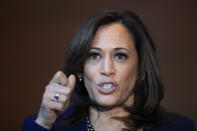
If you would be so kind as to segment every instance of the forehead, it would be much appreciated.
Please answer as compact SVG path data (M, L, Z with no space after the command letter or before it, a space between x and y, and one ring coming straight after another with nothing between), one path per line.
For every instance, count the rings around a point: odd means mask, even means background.
M134 44L133 37L122 24L116 23L113 24L100 26L97 31L93 41L92 47L111 47L113 48L118 47L122 47L130 49L134 48Z

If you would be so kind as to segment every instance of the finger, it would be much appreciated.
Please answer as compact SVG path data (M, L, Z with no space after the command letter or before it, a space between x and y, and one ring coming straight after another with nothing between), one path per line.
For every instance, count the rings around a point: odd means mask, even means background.
M51 81L49 82L51 83L55 83L66 86L68 84L68 80L66 76L62 71L58 71L53 77Z
M68 101L68 96L60 94L58 94L58 95L58 99L54 97L57 95L57 93L54 93L50 92L52 93L48 93L47 99L51 101L53 101L61 103L66 103L67 99ZM55 99L56 99L56 100L55 101Z
M64 104L62 103L57 102L53 101L44 101L43 103L44 107L50 110L55 110L62 111L64 108Z
M46 92L52 92L59 93L65 95L71 94L69 93L73 90L72 89L67 87L66 85L66 87L61 85L59 85L55 83L52 83L46 86Z

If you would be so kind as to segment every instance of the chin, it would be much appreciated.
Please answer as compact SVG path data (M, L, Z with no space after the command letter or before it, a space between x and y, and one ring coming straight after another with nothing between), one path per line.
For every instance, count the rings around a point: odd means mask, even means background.
M118 100L114 99L116 98L105 96L101 96L103 97L95 98L95 101L99 106L103 107L101 106L105 107L109 107L116 106L118 105Z

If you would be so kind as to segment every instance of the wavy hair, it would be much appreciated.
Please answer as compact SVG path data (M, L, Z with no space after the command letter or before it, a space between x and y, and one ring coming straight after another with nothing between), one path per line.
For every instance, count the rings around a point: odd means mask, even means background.
M143 126L147 123L157 123L159 118L160 107L160 103L163 97L163 88L160 75L159 68L156 57L155 48L152 39L148 33L145 26L136 14L130 11L124 11L108 10L106 11L102 11L91 17L83 24L75 36L71 43L65 58L64 66L63 67L63 71L67 76L73 74L77 77L78 74L83 74L83 67L86 60L93 41L95 35L99 27L103 25L108 25L114 23L119 23L123 25L134 38L135 47L138 55L138 77L135 86L131 95L134 95L134 103L131 107L125 106L121 107L130 113L127 117L119 118L113 118L118 120L123 121L128 128L122 130L135 130ZM69 118L62 121L60 125L72 127L80 123L85 120L85 116L87 115L89 106L93 106L98 107L89 97L84 84L85 83L77 81L73 92L71 96L71 104L75 107L73 112L70 114Z

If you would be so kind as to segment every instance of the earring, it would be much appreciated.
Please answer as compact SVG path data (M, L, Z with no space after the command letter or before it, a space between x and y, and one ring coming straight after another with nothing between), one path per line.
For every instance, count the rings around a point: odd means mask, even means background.
M81 82L83 81L83 78L80 78L78 79L80 83Z
M83 80L83 74L79 73L78 75L77 73L77 77L80 84Z

